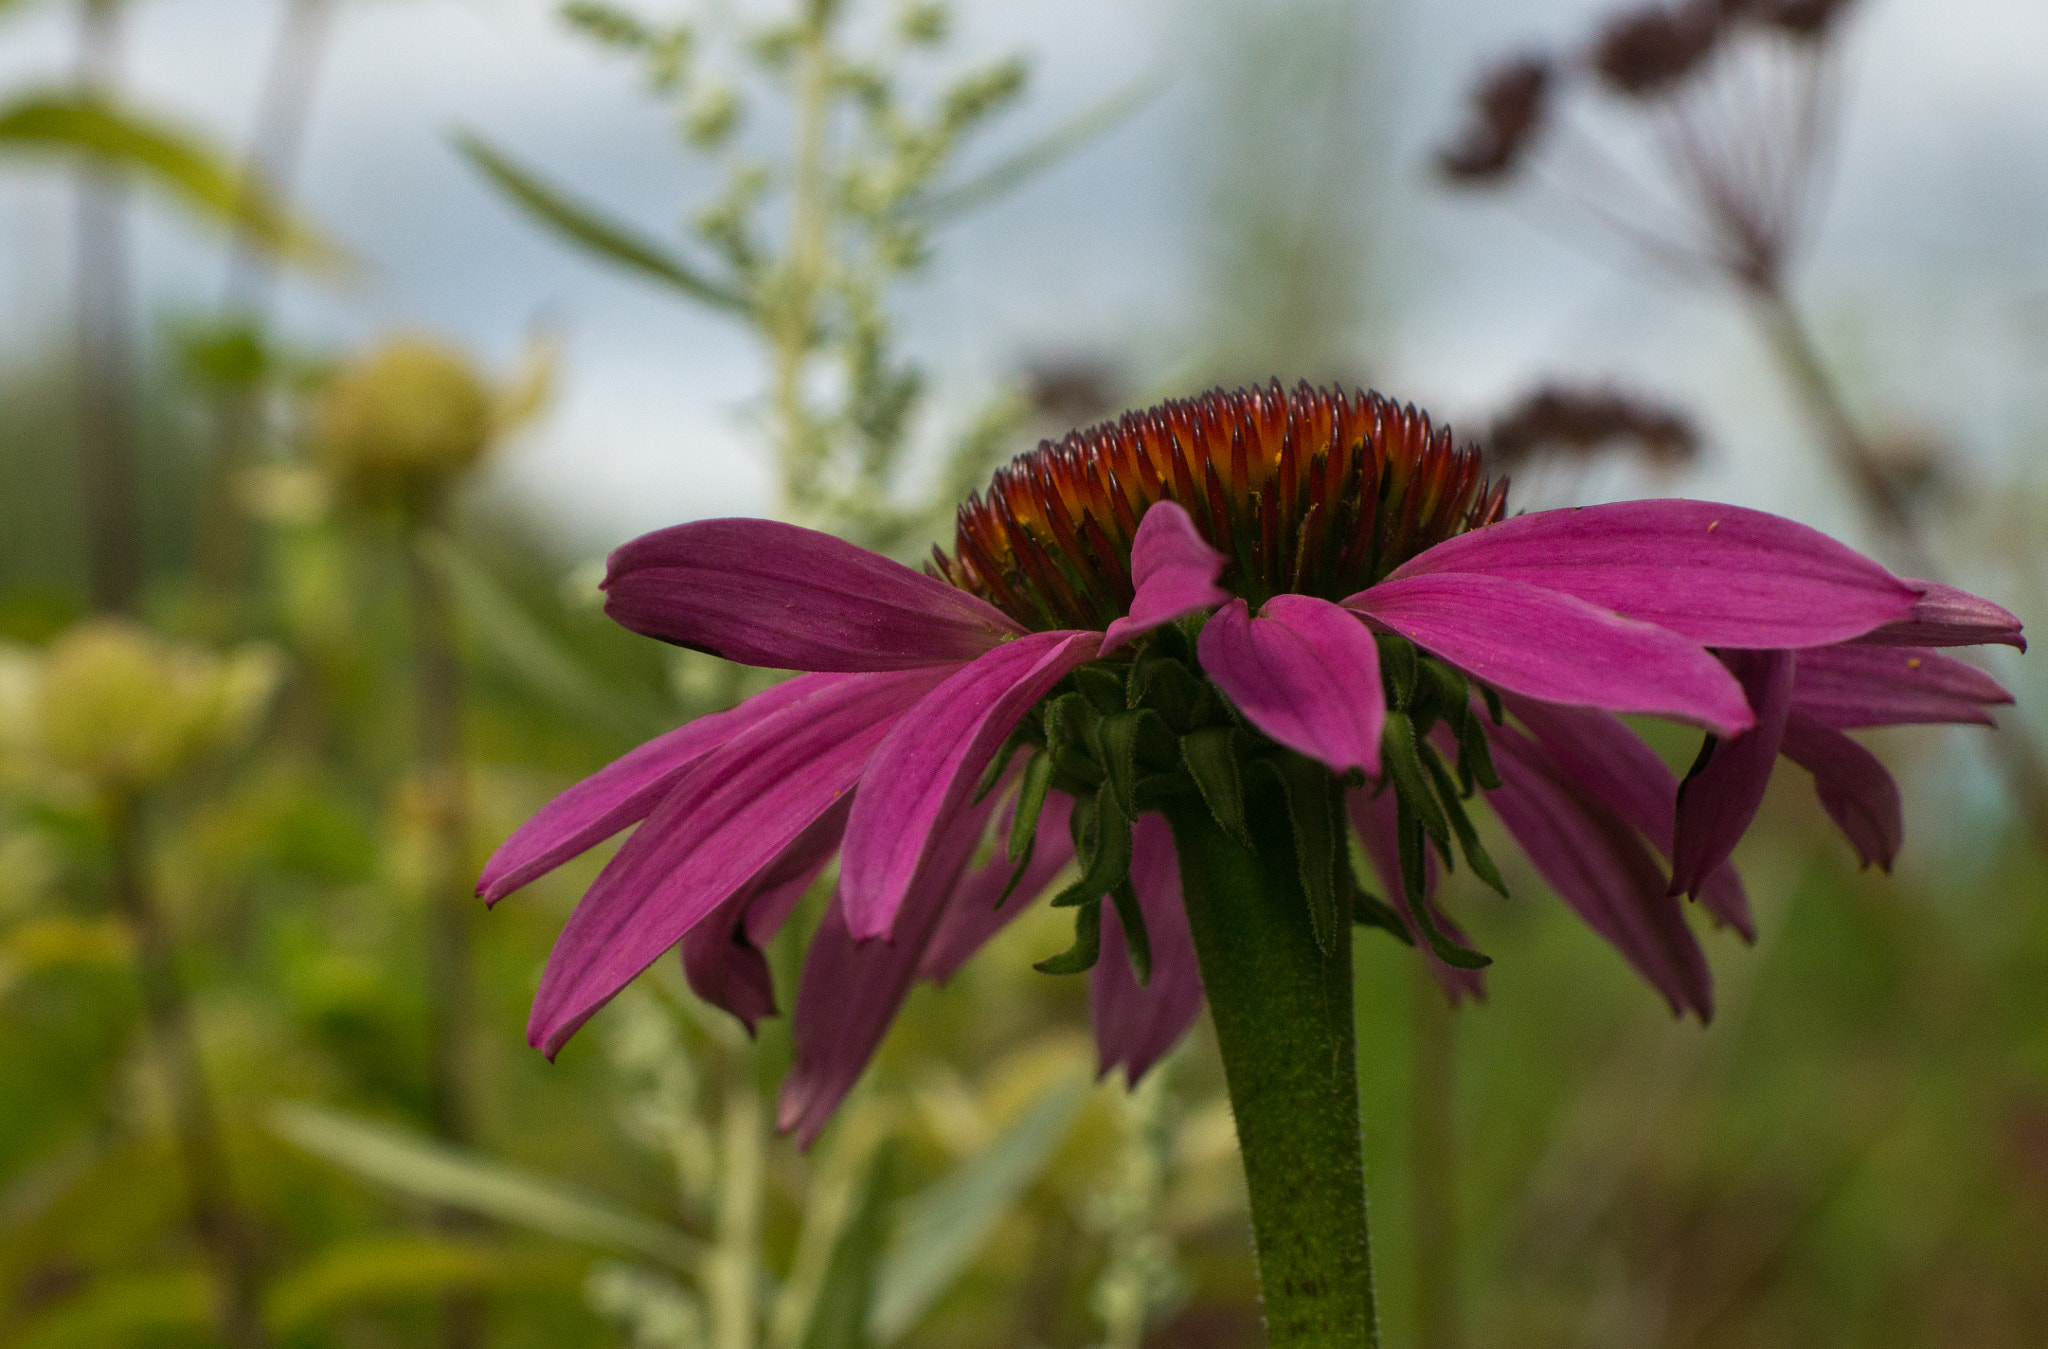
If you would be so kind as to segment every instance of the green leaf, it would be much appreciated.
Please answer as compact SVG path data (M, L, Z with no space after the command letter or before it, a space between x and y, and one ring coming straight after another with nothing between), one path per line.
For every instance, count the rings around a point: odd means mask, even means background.
M272 1112L271 1130L306 1151L415 1198L463 1210L576 1243L639 1255L674 1267L691 1268L703 1256L704 1244L668 1225L550 1179L470 1154L414 1134L308 1105L281 1105Z
M876 1344L890 1344L910 1329L974 1259L1000 1221L1048 1165L1086 1098L1086 1080L1071 1078L1049 1088L987 1148L902 1204L902 1217L883 1264L869 1327Z
M264 1316L273 1333L284 1339L333 1324L339 1314L361 1307L427 1298L451 1292L503 1288L532 1289L536 1281L553 1276L572 1288L580 1275L580 1265L487 1241L407 1234L348 1240L327 1248L301 1266L275 1279L267 1291Z
M1232 727L1210 727L1192 732L1180 740L1181 755L1190 775L1219 827L1229 836L1247 849L1255 848L1245 821L1242 769L1238 757L1239 735Z
M1053 975L1080 974L1092 969L1100 954L1101 902L1099 898L1076 907L1075 940L1067 950L1035 963L1034 968L1040 972Z
M753 311L749 299L737 290L705 276L663 246L645 238L631 228L576 200L499 152L474 133L462 130L454 136L455 148L534 218L592 254L657 280L702 303L733 314L748 315Z
M799 1349L866 1349L875 1342L868 1330L876 1303L877 1284L893 1201L892 1188L894 1145L886 1140L876 1150L863 1178L849 1219L840 1230Z
M1053 129L1043 137L973 177L923 197L907 208L912 215L934 219L951 217L996 198L1023 184L1121 123L1165 89L1167 82L1162 76L1146 76L1134 82Z
M1289 813L1297 862L1317 946L1327 955L1342 940L1348 940L1349 922L1340 901L1336 850L1345 844L1332 799L1333 781L1324 766L1297 754L1284 754L1266 761L1278 777Z
M1397 830L1403 889L1408 909L1431 949L1443 963L1462 969L1480 969L1492 964L1491 958L1450 941L1436 926L1432 909L1424 890L1425 861L1422 826L1403 799L1397 799Z
M98 1279L83 1291L15 1324L7 1341L8 1349L105 1349L109 1346L187 1341L208 1336L216 1325L213 1282L204 1271L191 1270Z
M140 111L117 106L102 97L74 90L28 93L0 107L0 150L80 156L135 173L214 225L241 230L276 255L303 265L336 271L344 264L344 252L304 223L289 217L274 200L235 169L229 156L207 144L204 139Z
M1423 763L1428 771L1460 847L1475 875L1504 898L1509 895L1500 873L1481 843L1459 796L1449 770L1444 766L1433 745L1425 743L1421 746Z

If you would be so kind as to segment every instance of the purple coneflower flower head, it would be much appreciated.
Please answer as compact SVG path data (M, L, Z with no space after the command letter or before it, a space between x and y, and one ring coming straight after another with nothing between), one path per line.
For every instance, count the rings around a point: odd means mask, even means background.
M2022 640L2012 614L1962 592L1905 579L1801 524L1733 506L1668 499L1506 517L1506 488L1423 414L1379 397L1276 385L1167 404L1022 455L961 508L954 544L920 573L827 535L765 520L715 520L667 528L626 545L610 558L608 612L636 632L745 663L806 673L649 743L556 799L499 848L478 888L491 901L636 823L562 931L535 1000L529 1038L548 1054L661 953L679 945L692 987L751 1025L778 1005L761 949L837 855L837 886L806 957L779 1120L808 1142L851 1088L916 980L942 980L1063 876L1053 903L1075 911L1075 943L1039 968L1089 975L1100 1062L1137 1078L1183 1035L1204 1004L1164 802L1201 800L1218 830L1243 835L1248 795L1281 793L1293 836L1245 841L1293 851L1320 941L1372 924L1419 948L1454 998L1482 993L1479 956L1434 899L1437 874L1461 862L1501 889L1470 814L1482 797L1548 884L1681 1012L1711 1015L1710 978L1681 896L1750 936L1749 902L1729 860L1780 754L1813 773L1820 799L1865 859L1889 865L1900 839L1898 795L1883 767L1845 732L1901 722L1982 722L2004 690L1935 647ZM1683 783L1619 716L1656 715L1703 731L1700 760ZM1385 895L1353 875L1347 837L1355 831Z

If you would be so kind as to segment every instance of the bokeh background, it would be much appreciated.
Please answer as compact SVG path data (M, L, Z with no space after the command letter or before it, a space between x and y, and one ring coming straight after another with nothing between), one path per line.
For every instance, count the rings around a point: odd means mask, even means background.
M662 965L548 1066L523 1044L525 1006L554 933L597 865L591 858L484 914L465 895L488 850L554 792L662 728L730 704L762 678L613 630L594 590L604 551L648 527L719 514L784 514L911 558L945 535L952 502L1004 456L1131 405L1270 376L1365 383L1445 416L1515 472L1519 507L1677 493L1773 509L2048 621L2048 10L2030 0L1869 0L1832 7L1810 50L1826 114L1806 212L1768 293L1630 247L1678 93L1574 95L1572 131L1606 148L1474 187L1439 172L1480 73L1517 52L1585 52L1613 7L1574 0L1318 0L924 5L661 0L624 8L485 0L8 0L0 24L0 1345L1237 1346L1260 1342L1241 1181L1206 1028L1135 1094L1094 1081L1080 983L1031 973L1061 924L1027 917L947 988L919 990L863 1089L809 1155L768 1128L788 1036L774 1021L752 1042ZM1360 1036L1378 1267L1390 1343L1430 1346L2048 1345L2048 867L2038 657L1982 657L2019 699L2000 726L1872 735L1905 794L1908 842L1892 874L1863 871L1789 768L1738 857L1760 914L1756 945L1715 933L1718 1017L1682 1024L1522 868L1507 902L1454 881L1450 904L1494 961L1488 1001L1451 1012L1390 941L1359 937ZM1512 414L1538 390L1615 395L1584 436L1512 437ZM1718 78L1757 157L1792 131L1742 107L1783 73L1783 43ZM1817 389L1766 317L1789 312L1824 373ZM1845 472L1838 412L1882 489ZM788 995L803 922L771 953Z

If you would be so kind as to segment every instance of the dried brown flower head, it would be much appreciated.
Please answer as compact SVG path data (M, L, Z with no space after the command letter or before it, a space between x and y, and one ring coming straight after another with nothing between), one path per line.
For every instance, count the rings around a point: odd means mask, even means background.
M1636 98L1657 97L1698 69L1712 51L1724 28L1724 9L1719 0L1694 0L1676 7L1655 4L1619 12L1601 28L1587 60L1599 78L1615 91Z
M1550 384L1537 388L1497 419L1483 444L1488 458L1498 469L1510 469L1544 453L1582 459L1614 448L1635 454L1654 466L1671 467L1691 461L1698 454L1699 436L1689 419L1676 409L1610 388L1596 389Z
M1476 182L1495 180L1509 175L1542 127L1552 76L1550 61L1542 56L1524 54L1484 72L1471 97L1472 116L1452 143L1439 152L1438 161L1441 172L1453 181Z

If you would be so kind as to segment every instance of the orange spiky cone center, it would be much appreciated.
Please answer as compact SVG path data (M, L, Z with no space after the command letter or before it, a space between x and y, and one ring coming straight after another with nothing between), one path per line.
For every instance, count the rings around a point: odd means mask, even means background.
M930 570L940 578L989 601L1030 629L1101 628L1127 611L1134 592L1129 568L1133 537L1146 510L1161 500L1181 504L1204 537L1229 559L1220 584L1256 607L1278 592L1302 593L1337 600L1370 586L1402 562L1452 535L1499 520L1505 512L1507 481L1487 478L1476 449L1455 446L1449 428L1434 429L1427 414L1372 393L1299 387L1284 392L1276 381L1268 387L1208 394L1132 413L1017 457L959 509L953 553L934 548Z

